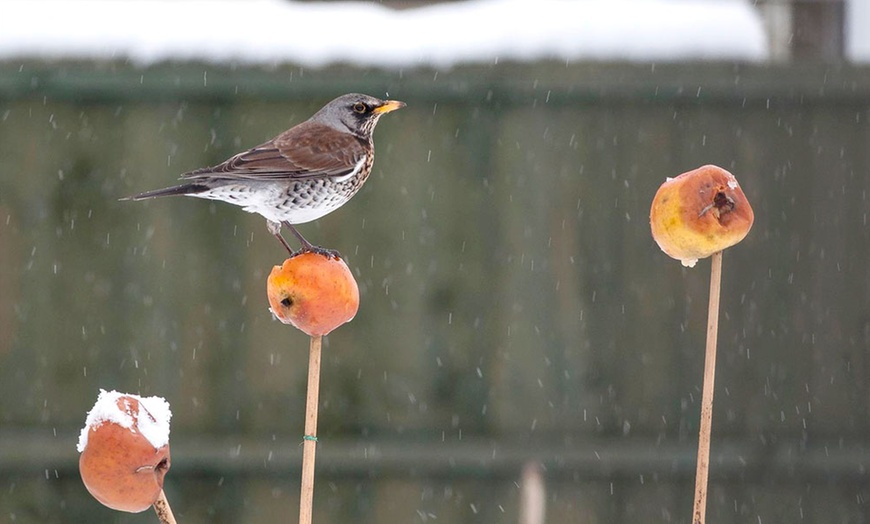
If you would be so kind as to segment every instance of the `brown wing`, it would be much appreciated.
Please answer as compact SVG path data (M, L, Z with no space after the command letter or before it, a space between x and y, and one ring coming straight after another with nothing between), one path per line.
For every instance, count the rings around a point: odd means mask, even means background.
M182 175L184 179L225 179L280 180L325 177L339 177L351 174L367 153L367 148L362 140L349 133L343 133L324 125L311 122L305 122L261 145L236 155L217 166L199 169Z

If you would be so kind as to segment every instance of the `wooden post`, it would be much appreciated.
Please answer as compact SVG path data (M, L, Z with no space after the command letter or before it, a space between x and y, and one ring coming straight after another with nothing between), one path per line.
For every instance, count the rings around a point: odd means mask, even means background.
M693 524L704 524L706 508L713 407L718 326L722 265L722 251L712 254L712 262L705 359L701 408L698 450L696 472L693 517Z
M312 523L315 461L317 438L317 427L322 336L311 336L305 422L304 430L300 509L299 524L308 524Z
M161 524L176 524L176 521L163 490L161 490L157 499L153 505L155 511Z

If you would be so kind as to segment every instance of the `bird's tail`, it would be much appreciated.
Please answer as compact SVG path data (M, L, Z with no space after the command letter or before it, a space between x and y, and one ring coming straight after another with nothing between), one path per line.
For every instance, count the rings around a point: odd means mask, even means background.
M125 201L136 201L159 197L178 195L189 195L203 192L209 189L207 185L196 183L188 183L166 188L148 191L131 196L119 199Z

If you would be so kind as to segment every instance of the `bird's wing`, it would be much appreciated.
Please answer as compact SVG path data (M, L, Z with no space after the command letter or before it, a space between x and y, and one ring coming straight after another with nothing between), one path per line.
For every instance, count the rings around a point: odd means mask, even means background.
M217 166L199 169L182 175L183 179L236 179L273 181L328 177L344 177L352 174L359 169L366 157L367 149L363 141L350 133L343 133L325 125L309 122L305 122L283 133L274 139L247 151L237 154Z

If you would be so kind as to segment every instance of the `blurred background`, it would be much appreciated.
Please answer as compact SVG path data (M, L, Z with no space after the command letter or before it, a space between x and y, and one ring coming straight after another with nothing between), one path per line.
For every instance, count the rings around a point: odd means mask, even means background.
M719 523L868 523L870 446L870 199L870 6L862 0L668 1L471 0L466 2L94 1L4 0L0 17L0 522L156 522L154 514L116 514L91 498L79 479L75 443L99 388L166 397L172 407L172 465L165 488L180 523L294 523L298 509L308 338L272 319L265 297L265 276L287 255L257 217L230 205L186 198L119 203L121 196L172 184L180 173L221 161L300 122L337 95L353 91L404 100L408 107L383 119L375 133L377 156L371 180L348 205L301 230L312 242L341 251L362 287L358 317L326 338L321 390L315 522L563 523L690 522L710 263L688 270L662 253L649 235L648 214L653 195L664 179L711 162L734 172L755 209L756 223L746 240L725 253L708 520Z

